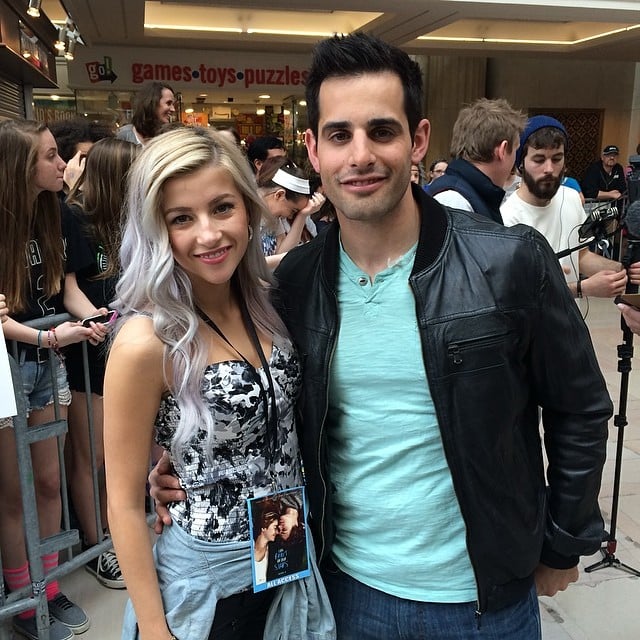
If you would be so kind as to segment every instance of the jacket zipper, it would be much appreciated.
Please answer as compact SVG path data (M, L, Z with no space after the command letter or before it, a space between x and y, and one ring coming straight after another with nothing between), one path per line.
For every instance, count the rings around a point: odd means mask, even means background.
M448 345L448 354L450 359L454 365L459 365L463 363L463 353L478 343L488 346L500 343L506 334L483 336L460 341Z

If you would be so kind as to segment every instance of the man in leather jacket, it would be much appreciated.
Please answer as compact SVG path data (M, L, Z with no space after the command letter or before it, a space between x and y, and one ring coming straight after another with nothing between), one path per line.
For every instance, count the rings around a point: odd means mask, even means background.
M409 183L409 164L421 161L428 147L429 122L420 118L420 70L404 53L368 35L354 34L322 41L316 48L307 83L309 127L305 137L309 155L337 212L338 221L315 241L288 254L277 270L278 305L302 359L304 372L300 436L308 486L312 526L341 640L398 638L397 618L406 637L471 637L479 626L483 638L540 638L540 625L536 594L552 595L577 579L578 556L595 553L604 535L597 501L612 406L585 326L567 288L556 258L542 236L528 226L506 228L473 213L447 209ZM546 472L538 425L538 406L542 411Z
M300 354L304 376L299 423L313 534L341 640L384 640L475 637L492 640L534 640L541 636L537 594L552 595L577 579L579 557L599 550L604 528L597 501L612 406L587 331L548 243L531 227L506 228L472 212L447 209L410 182L410 165L421 161L428 148L429 122L421 118L422 86L420 69L405 53L369 35L356 33L317 44L307 82L308 130L304 137L310 157L339 219L313 241L288 253L277 270L276 302ZM164 501L181 498L176 491L158 492L158 486L178 487L156 471L151 475L152 495ZM538 421L541 406L545 462Z

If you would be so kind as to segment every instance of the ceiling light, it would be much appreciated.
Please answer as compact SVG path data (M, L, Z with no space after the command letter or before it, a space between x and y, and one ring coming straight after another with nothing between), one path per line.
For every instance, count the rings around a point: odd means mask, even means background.
M241 28L229 27L212 27L200 25L186 25L164 24L155 24L145 23L144 26L147 29L172 30L197 31L233 33L241 33L243 32Z
M55 94L53 94L50 96L51 100L56 101L60 100L60 96Z
M29 6L28 4L27 14L33 17L40 17L41 0L29 0Z
M263 108L260 108L256 109L256 114L259 115L264 115L265 113L265 109Z
M282 111L283 115L287 116L291 114L290 110L286 109L285 109Z
M76 41L75 38L71 37L68 40L67 50L64 54L65 59L69 60L73 60L74 58L74 53Z
M272 97L268 94L263 94L258 96L260 100L261 99L269 99Z
M192 108L188 108L186 109L185 110L185 114L190 114L194 113L194 109Z
M59 51L63 53L66 47L65 40L67 34L67 30L65 26L60 26L58 33L58 37L53 46Z
M279 35L302 36L327 38L336 34L334 32L320 31L309 31L289 30L258 28L250 28L245 31L249 34Z
M307 104L306 100L301 100L297 103L301 106L306 106Z

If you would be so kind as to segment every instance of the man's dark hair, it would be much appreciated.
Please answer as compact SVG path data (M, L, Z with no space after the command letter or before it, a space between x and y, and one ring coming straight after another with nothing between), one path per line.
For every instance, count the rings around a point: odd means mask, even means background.
M135 109L131 121L136 130L145 138L157 136L159 128L163 125L158 120L156 112L161 99L163 90L167 89L175 93L169 84L158 82L150 82L143 87L136 95L135 104Z
M266 161L270 149L285 149L283 142L279 138L271 136L263 136L255 139L249 146L247 150L247 156L250 162L253 164L255 160Z
M58 153L63 160L68 163L75 155L77 151L77 145L82 142L89 142L94 143L103 138L113 136L113 132L112 128L105 124L94 122L81 118L75 118L70 120L54 121L48 123L48 127L55 139L58 147Z
M566 153L568 145L567 136L559 129L555 127L549 126L537 130L529 136L527 140L519 151L522 159L522 164L527 156L529 147L536 149L554 149L558 148L562 145Z
M309 126L314 134L318 136L319 110L319 93L322 82L328 78L350 77L371 73L391 72L398 76L404 91L404 108L408 122L410 134L412 138L422 117L422 108L423 86L420 66L402 50L366 33L356 32L345 36L336 36L319 42L314 48L311 66L307 79L306 88L307 113Z

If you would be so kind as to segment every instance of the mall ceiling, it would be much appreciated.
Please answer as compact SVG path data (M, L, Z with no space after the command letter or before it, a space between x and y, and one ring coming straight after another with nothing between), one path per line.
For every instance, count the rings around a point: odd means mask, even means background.
M600 0L344 0L338 4L324 0L299 0L296 6L289 0L215 2L203 0L150 1L140 0L61 0L88 45L107 45L280 52L307 52L322 36L360 29L373 33L413 54L443 54L460 53L486 56L521 55L559 55L577 58L640 61L640 0ZM54 0L44 0L45 7Z
M318 40L334 33L346 33L359 29L375 34L413 54L433 55L526 56L621 61L640 61L640 0L491 0L344 0L337 4L324 0L299 0L295 9L291 0L213 2L209 0L42 0L43 10L52 21L64 23L68 13L88 47L145 47L164 50L163 58L170 57L170 49L187 49L301 54L308 53ZM208 100L222 102L227 97L210 92ZM284 97L271 91L271 102L280 103ZM236 101L255 97L236 95ZM195 101L196 97L185 94L185 99Z

